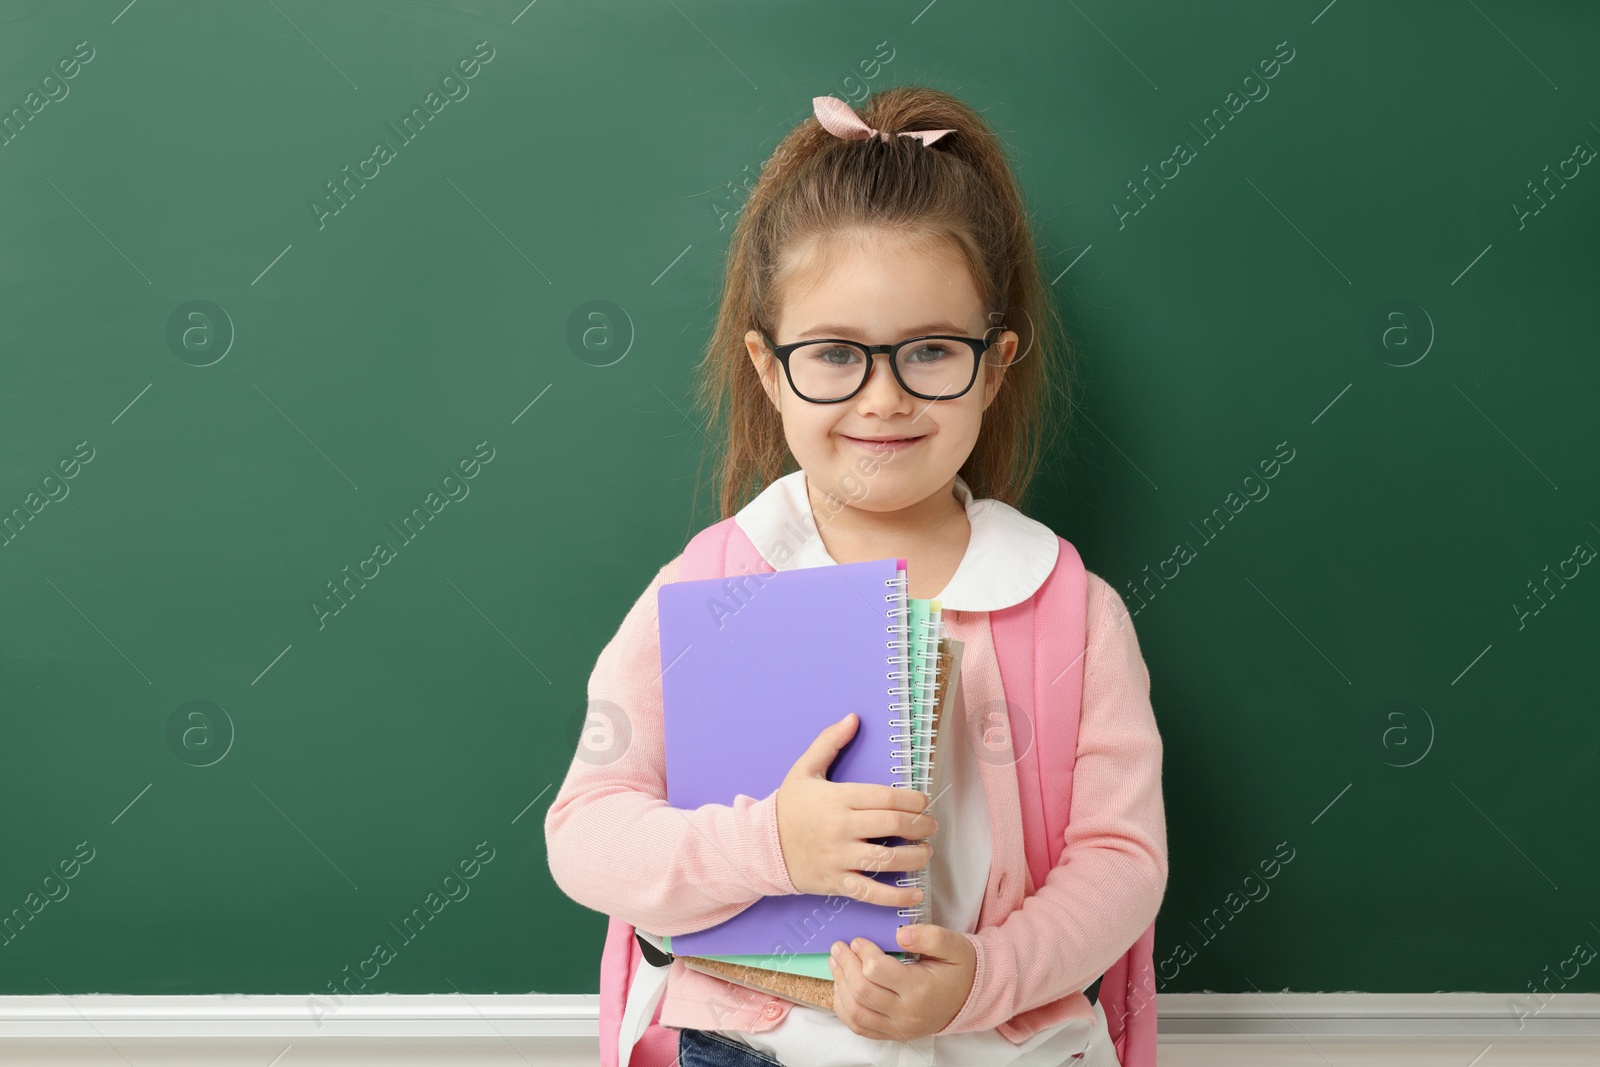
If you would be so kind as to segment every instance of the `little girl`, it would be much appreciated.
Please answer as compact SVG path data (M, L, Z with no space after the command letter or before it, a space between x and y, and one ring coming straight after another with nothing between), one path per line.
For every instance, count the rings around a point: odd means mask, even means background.
M854 714L823 731L772 795L684 811L666 805L656 590L678 577L682 554L662 567L599 656L587 692L625 717L627 740L601 755L580 748L545 820L549 866L559 887L577 902L660 936L689 933L726 920L766 894L843 893L866 870L912 871L928 864L935 923L904 926L900 945L921 958L904 964L864 939L832 944L833 1012L765 995L672 962L656 1027L620 1054L641 1067L671 1034L681 1066L964 1064L1003 1067L1120 1065L1095 993L1101 976L1155 920L1168 875L1161 779L1162 745L1148 697L1149 679L1121 596L1089 572L1079 731L1066 842L1048 886L1034 886L1023 856L1014 752L973 745L1006 710L989 614L1031 599L1064 554L1054 532L1016 509L1036 468L1065 353L1021 197L998 140L974 110L938 90L899 86L871 96L859 114L828 96L784 139L762 172L732 236L718 324L702 369L701 399L723 448L717 460L721 510L776 571L896 557L908 560L909 597L940 599L950 635L965 644L953 729L942 729L936 801L906 789L897 809L852 807L850 785L826 780L828 765L856 731ZM876 903L912 907L914 890L867 881ZM887 850L869 840L893 834L913 843Z

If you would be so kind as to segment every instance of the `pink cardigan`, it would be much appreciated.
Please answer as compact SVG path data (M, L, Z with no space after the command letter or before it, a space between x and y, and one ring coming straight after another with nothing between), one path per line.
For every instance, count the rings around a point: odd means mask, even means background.
M1169 871L1160 777L1162 746L1149 699L1149 677L1123 600L1104 580L1090 572L1081 721L1069 823L1060 874L1036 893L1023 848L1021 807L1010 753L992 753L979 761L991 817L993 857L976 934L963 934L973 943L978 964L972 988L960 1011L939 1034L996 1029L1014 1043L1072 1016L1090 1017L1094 1010L1081 991L1120 958L1156 917ZM557 885L575 901L655 934L673 936L720 923L763 895L794 893L778 841L775 794L682 812L666 804L656 590L676 578L679 558L660 569L597 659L588 688L591 709L618 716L608 748L578 751L545 819L548 863ZM664 1027L761 1031L779 1025L792 1003L688 969L677 960L670 969L659 1019ZM987 611L945 611L950 636L965 643L962 687L969 718L984 708L1005 708Z

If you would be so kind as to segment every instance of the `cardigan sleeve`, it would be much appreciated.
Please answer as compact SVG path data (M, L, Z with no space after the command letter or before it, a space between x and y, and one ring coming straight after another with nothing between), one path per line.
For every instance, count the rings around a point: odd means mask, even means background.
M1130 617L1119 594L1092 572L1088 581L1087 637L1079 735L1068 824L1059 861L1040 886L1000 923L966 935L976 948L977 968L967 1001L940 1034L988 1030L1020 1014L1084 989L1121 957L1157 916L1168 876L1166 829L1161 786L1162 744L1149 698L1150 680Z
M738 794L730 805L712 804L693 810L673 808L666 800L657 589L676 574L680 557L663 567L626 615L617 633L601 651L588 682L588 714L575 756L545 818L546 856L555 882L572 900L658 935L670 936L702 930L732 917L763 896L796 894L785 864L778 836L776 791L761 799Z

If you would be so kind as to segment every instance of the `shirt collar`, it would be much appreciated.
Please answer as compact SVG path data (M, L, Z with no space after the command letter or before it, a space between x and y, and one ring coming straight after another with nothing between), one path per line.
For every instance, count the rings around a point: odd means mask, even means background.
M954 490L965 507L971 530L969 543L958 568L937 598L944 610L993 612L1022 602L1034 594L1055 566L1060 544L1054 531L1003 502L992 498L974 499L968 485L957 475ZM774 481L733 516L736 522L775 571L836 564L822 542L808 497L804 470L797 470Z

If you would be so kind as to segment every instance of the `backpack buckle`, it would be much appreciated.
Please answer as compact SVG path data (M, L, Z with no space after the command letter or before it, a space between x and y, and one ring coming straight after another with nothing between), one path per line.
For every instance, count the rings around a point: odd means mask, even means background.
M645 962L654 967L665 967L671 964L674 957L662 951L645 940L636 930L635 937L640 947Z

